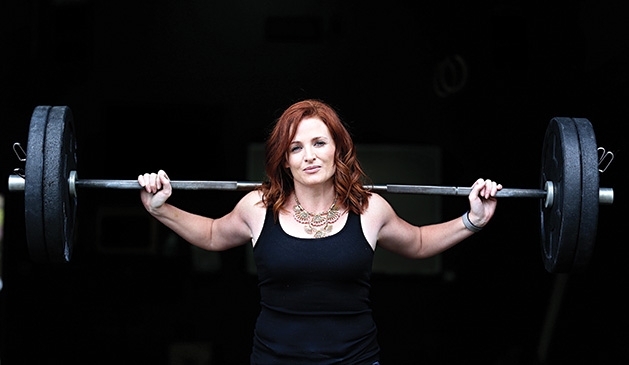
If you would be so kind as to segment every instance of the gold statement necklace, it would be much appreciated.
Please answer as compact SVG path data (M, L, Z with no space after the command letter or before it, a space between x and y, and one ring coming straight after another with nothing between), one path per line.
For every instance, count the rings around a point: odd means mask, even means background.
M301 205L295 193L294 218L298 222L304 225L305 233L314 235L314 238L322 238L332 231L333 224L339 219L341 215L336 204L339 195L337 194L330 208L326 211L316 214L306 211Z

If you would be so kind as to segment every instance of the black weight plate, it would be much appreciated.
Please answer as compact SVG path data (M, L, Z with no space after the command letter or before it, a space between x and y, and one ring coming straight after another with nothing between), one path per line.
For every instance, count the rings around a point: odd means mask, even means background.
M68 179L71 171L76 170L76 142L74 130L73 114L68 106L55 106L50 111L47 123L44 150L43 202L45 225L45 238L50 262L69 262L73 251L74 233L74 226L76 215L76 198L70 194Z
M571 272L577 247L581 210L581 154L577 128L572 118L553 118L548 125L543 142L542 159L541 188L550 180L554 186L554 198L552 206L547 208L544 205L544 200L540 200L541 222L541 238L542 254L546 271L553 273Z
M34 110L30 122L27 146L25 168L25 183L24 190L25 212L25 225L27 242L30 258L36 262L48 262L48 255L46 247L43 205L43 185L44 145L46 125L50 108L50 106L37 106Z
M593 128L589 120L582 118L573 118L577 129L581 154L581 172L582 176L581 191L581 213L579 226L578 241L573 265L572 272L579 272L584 270L588 265L593 253L597 232L599 205L599 173L597 144Z

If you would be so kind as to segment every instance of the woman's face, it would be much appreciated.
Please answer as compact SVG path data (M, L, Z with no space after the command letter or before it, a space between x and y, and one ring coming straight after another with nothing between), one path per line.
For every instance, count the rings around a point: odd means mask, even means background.
M334 176L336 169L334 157L335 155L335 144L327 126L317 117L303 119L298 125L295 136L289 147L287 166L291 171L295 184L310 186L324 183L328 181Z

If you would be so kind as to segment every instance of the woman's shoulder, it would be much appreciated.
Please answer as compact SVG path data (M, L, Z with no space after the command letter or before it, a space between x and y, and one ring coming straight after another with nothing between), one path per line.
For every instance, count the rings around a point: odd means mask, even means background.
M262 192L256 190L252 190L244 195L237 203L233 209L232 213L237 215L248 221L250 219L259 215L261 211L265 211L265 206L262 197L263 197Z
M363 213L363 215L375 217L386 218L387 215L393 212L393 209L389 202L381 195L377 193L372 192L368 199L369 199L369 203L367 208Z
M238 205L245 208L249 207L254 208L265 208L263 200L263 193L259 190L256 189L248 192L242 197L238 203Z
M386 199L378 193L372 192L368 199L369 199L369 203L367 207L363 212L361 216L361 219L364 235L374 250L378 239L381 228L389 222L392 218L392 214L395 214L392 208Z
M368 199L370 207L373 204L379 205L380 204L384 204L388 205L389 204L387 200L380 194L376 192L372 191L371 191L369 196Z
M266 208L263 201L263 193L257 190L253 190L244 195L239 201L233 212L249 227L251 234L252 242L256 242L259 235L262 229L266 212Z

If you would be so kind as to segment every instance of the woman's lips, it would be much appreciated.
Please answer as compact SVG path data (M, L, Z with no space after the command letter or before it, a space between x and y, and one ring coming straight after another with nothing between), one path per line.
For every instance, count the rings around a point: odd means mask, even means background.
M309 173L313 173L318 171L322 167L318 166L309 166L304 169L304 172Z

